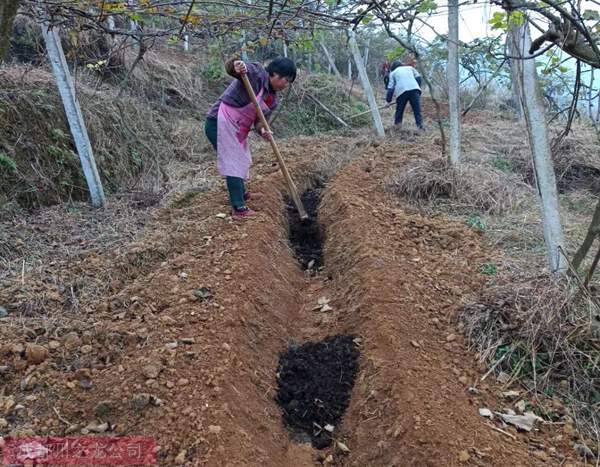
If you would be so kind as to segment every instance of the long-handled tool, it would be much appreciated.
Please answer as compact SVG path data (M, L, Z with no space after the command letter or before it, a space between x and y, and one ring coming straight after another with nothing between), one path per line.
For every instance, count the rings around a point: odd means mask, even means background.
M371 110L366 110L368 111L363 111L359 113L351 115L352 116L345 117L346 119L350 119L366 114L371 112ZM393 103L389 103L378 107L378 110L381 110L389 107L393 105Z
M279 167L287 183L292 199L299 213L301 220L307 220L308 216L298 194L297 189L293 181L277 145L273 137L268 123L266 119L246 74L242 74L241 77L243 83L249 96L256 108L257 114L263 127L270 135L269 140L278 162Z

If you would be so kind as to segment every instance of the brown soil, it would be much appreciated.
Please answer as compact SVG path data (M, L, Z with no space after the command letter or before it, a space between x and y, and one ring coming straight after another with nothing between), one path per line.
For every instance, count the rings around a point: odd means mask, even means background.
M431 219L410 212L386 193L381 181L409 159L435 149L435 144L408 137L392 137L383 144L347 139L302 139L281 145L300 188L310 187L313 168L339 153L360 153L327 184L318 218L324 228L324 271L314 277L303 269L288 244L283 182L266 151L257 157L253 187L263 195L253 206L260 210L257 218L239 222L216 214L227 212L224 189L187 197L147 213L144 233L131 229L135 242L115 243L90 250L95 238L85 238L70 251L64 243L48 244L36 267L22 275L17 255L12 254L0 290L0 303L10 311L0 327L2 359L0 414L9 424L0 434L84 434L90 422L108 421L110 433L155 436L160 465L251 466L295 467L325 464L356 466L459 465L539 465L577 462L561 426L545 425L526 435L505 426L506 435L493 429L498 426L477 415L480 406L500 411L505 406L491 377L480 383L482 371L464 345L455 323L456 311L486 284L477 268L496 254L485 249L478 234L442 217ZM292 342L316 341L337 333L360 337L359 370L348 410L333 435L351 450L344 454L335 442L326 452L291 442L275 400L278 357ZM28 364L24 349L31 342L50 348L49 357L41 364ZM21 244L50 233L23 230ZM320 297L330 298L331 312L314 311ZM11 253L16 246L7 237L4 248ZM15 411L10 399L26 408ZM469 386L478 387L475 396L467 392ZM26 229L24 222L10 229Z

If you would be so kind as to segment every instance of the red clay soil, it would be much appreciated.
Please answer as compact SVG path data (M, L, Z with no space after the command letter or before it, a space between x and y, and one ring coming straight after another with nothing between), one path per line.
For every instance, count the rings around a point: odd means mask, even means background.
M328 183L319 217L325 229L325 272L313 279L303 271L288 245L281 177L270 164L270 156L258 158L256 169L263 179L252 186L264 195L253 205L260 210L258 218L239 222L217 214L227 212L224 190L198 195L157 211L145 237L116 251L85 255L68 266L84 279L96 275L107 282L107 296L75 317L67 309L68 290L46 306L44 318L23 316L24 285L18 275L6 278L0 292L0 304L9 304L9 317L2 320L0 416L8 426L0 426L0 434L82 434L98 431L108 434L153 436L157 440L159 465L248 466L299 467L317 465L388 466L439 465L531 465L575 463L566 437L546 426L526 436L506 427L507 435L494 430L478 413L478 407L503 408L488 384L479 384L477 396L466 392L482 375L454 325L455 312L486 283L477 267L490 258L476 233L442 218L430 219L408 213L385 193L381 181L402 163L397 142L364 148L365 157L350 164ZM292 342L314 341L337 333L351 333L361 338L360 368L348 410L334 434L351 450L347 454L334 447L320 453L307 444L291 443L275 401L277 357ZM284 146L299 186L306 186L320 151L328 158L326 145L314 141L309 154L302 154L307 146ZM52 269L30 278L29 299L51 289ZM32 342L46 347L50 353L40 365L28 360L23 348ZM331 298L332 312L313 311L320 297Z

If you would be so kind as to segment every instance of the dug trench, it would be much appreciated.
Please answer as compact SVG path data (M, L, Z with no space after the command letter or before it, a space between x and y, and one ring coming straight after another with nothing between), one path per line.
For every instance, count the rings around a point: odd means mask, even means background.
M282 410L284 423L290 431L292 440L299 442L308 441L317 449L322 449L331 445L335 438L334 434L335 428L347 408L358 367L358 340L348 335L329 336L321 342L293 343L286 351L281 353L276 375L278 384L276 399ZM315 280L320 281L323 276L323 232L318 220L318 206L323 187L319 186L305 190L300 198L308 215L308 219L301 219L296 207L289 199L285 200L290 244L303 267ZM328 296L321 296L312 311L326 313L334 310L329 304Z
M442 218L430 219L408 211L385 193L381 180L407 160L384 146L364 149L364 155L338 172L324 189L317 216L322 234L324 270L313 276L300 265L290 244L282 176L256 158L262 179L252 186L264 195L251 206L260 211L257 217L239 223L222 214L227 203L225 191L200 194L184 206L163 208L153 217L158 239L168 233L169 249L143 274L136 275L96 309L89 311L86 351L64 345L51 350L47 366L33 369L42 386L44 398L25 402L39 413L45 413L44 400L58 416L38 421L42 434L90 433L102 427L112 433L154 436L159 465L253 466L302 467L316 464L366 466L461 465L524 465L574 463L549 426L531 435L495 432L477 412L478 407L502 407L493 383L478 383L482 373L463 344L453 318L461 305L485 285L485 277L477 271L493 255L484 248L477 233ZM280 385L276 373L287 352L318 346L317 359L332 355L330 343L337 335L346 353L357 359L355 380L350 392L328 437L335 441L323 450L292 439L284 413L277 402ZM290 164L295 179L300 181L314 160ZM94 268L113 268L111 256L94 258ZM136 249L158 243L152 235L137 241ZM6 388L18 393L18 378ZM320 448L321 438L306 427ZM477 386L477 393L466 392L469 386ZM302 188L311 188L307 175ZM545 459L538 455L543 444ZM26 424L25 418L10 422ZM37 343L47 345L42 335Z

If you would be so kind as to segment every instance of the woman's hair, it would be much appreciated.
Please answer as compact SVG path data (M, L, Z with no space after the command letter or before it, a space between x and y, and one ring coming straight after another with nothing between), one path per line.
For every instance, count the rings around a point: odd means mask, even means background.
M397 68L402 65L402 62L399 60L395 60L391 63L390 68L390 72L395 70Z
M282 57L278 57L269 63L266 69L270 76L276 73L281 77L288 78L291 82L295 81L297 72L296 66L293 61L287 58Z

